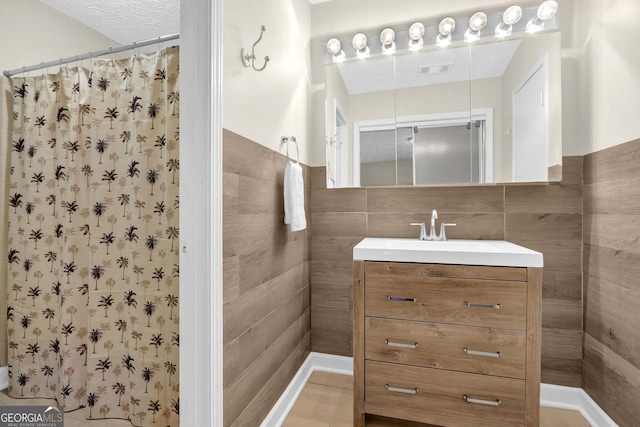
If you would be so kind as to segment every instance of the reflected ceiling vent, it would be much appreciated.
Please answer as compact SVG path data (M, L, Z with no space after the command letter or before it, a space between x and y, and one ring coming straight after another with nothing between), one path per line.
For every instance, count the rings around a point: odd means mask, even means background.
M453 67L453 63L449 63L445 64L442 64L422 66L418 67L418 75L433 75L446 73L450 72Z

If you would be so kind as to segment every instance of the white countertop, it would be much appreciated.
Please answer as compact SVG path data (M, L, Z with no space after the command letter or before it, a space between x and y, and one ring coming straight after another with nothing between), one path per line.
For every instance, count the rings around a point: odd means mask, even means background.
M542 253L502 240L461 240L453 239L445 241L422 241L418 239L394 238L365 238L353 248L353 260L432 263L524 267L543 267L543 257Z

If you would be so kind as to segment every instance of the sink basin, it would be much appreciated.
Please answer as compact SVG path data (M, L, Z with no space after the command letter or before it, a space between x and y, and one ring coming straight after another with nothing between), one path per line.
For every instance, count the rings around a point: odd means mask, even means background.
M492 240L467 240L423 241L416 239L390 238L365 238L353 248L353 260L410 262L499 266L532 267L543 267L543 254L506 241Z

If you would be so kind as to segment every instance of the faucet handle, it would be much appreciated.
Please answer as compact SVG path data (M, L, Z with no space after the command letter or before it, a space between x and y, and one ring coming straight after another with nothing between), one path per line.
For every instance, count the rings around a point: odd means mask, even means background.
M420 223L410 223L411 226L420 226L420 234L419 239L422 240L427 240L426 227L424 222Z
M451 226L455 226L458 224L452 223L441 223L439 240L446 241L447 239L445 231L445 228Z

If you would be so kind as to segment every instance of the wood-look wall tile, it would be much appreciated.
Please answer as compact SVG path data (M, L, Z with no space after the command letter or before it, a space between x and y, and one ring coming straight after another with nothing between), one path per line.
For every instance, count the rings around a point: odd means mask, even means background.
M261 249L273 249L290 241L301 238L300 234L291 233L288 226L283 223L281 215L273 214L258 214L256 215L239 215L225 218L223 225L223 251L225 257L244 254Z
M239 198L238 202L239 214L243 215L250 214L274 214L281 215L284 219L284 206L283 185L282 181L275 182L271 181L266 181L248 177L239 176Z
M554 357L559 359L576 360L581 360L582 354L583 330L558 329L542 328L542 338L543 342L542 351L543 356Z
M584 243L593 246L605 246L616 250L640 254L640 240L638 236L637 230L640 230L640 217L636 214L592 214L584 216L583 223L583 235Z
M531 242L510 238L507 234L507 240L514 243L519 244L528 248L542 253L544 265L543 273L547 271L552 271L557 274L560 273L571 272L578 273L582 265L582 245L578 242L568 243L560 242L541 243Z
M272 150L225 129L223 132L223 171L225 172L258 179L266 181L279 182L275 173L275 163L276 153Z
M526 213L566 213L570 214L575 213L581 214L583 209L582 202L582 189L581 185L550 184L546 186L507 186L505 189L505 210L509 213L517 212Z
M307 240L302 235L276 248L260 249L247 253L242 254L238 256L241 267L239 271L239 293L243 294L260 285L304 263L304 248L307 244Z
M459 239L502 240L504 236L504 214L500 213L476 214L452 213L439 211L436 233L440 233L439 224L443 222L458 224L454 227L447 227L446 232L448 238ZM428 231L431 212L411 213L374 213L367 214L367 237L389 237L418 238L420 228L409 224L425 222Z
M255 396L230 427L258 426L268 414L297 372L299 368L307 358L310 350L310 334L307 334L301 341L298 347L293 351L288 356L262 389L256 392Z
M226 384L231 384L243 372L260 357L263 351L267 348L283 334L302 316L309 310L309 288L305 287L288 299L275 309L234 340L238 342L239 354L236 355L238 359L235 363L237 366L237 375L225 377Z
M312 239L312 255L314 260L333 261L344 261L353 259L353 247L361 241L361 237L340 237L314 236Z
M330 212L365 212L367 204L366 201L367 190L363 188L353 188L351 189L338 189L316 190L312 190L311 195L311 208L313 213Z
M556 271L552 271L554 278L554 291L553 296L549 296L550 298L559 299L567 299L581 301L583 293L582 290L582 275L579 269L565 269ZM545 268L543 276L547 274L547 270ZM576 258L578 258L580 254L576 253ZM575 261L576 265L578 265L580 261Z
M562 185L582 185L583 181L583 170L584 156L563 156L562 173Z
M595 276L587 274L585 278L585 332L598 341L609 348L636 368L640 370L640 334L637 329L640 325L638 311L640 304L640 287L637 283L630 286L617 283L615 277L607 278L603 276ZM598 274L596 269L593 274ZM638 276L634 276L636 282Z
M351 332L353 325L351 312L348 310L344 310L340 307L333 308L326 308L314 306L311 311L312 330L317 331L317 330L338 331L346 333Z
M329 330L313 329L312 326L311 337L312 335L311 347L311 351L322 353L326 353L351 357L353 356L352 349L352 330L342 330L338 331L334 330Z
M584 184L591 184L595 182L626 180L638 174L638 165L640 162L640 140L636 140L590 154L584 157Z
M609 415L620 425L640 425L640 413L635 409L640 398L640 359L638 352L640 337L637 326L637 308L640 301L640 292L637 282L639 272L640 252L636 237L638 226L637 216L640 211L640 197L637 190L639 182L637 164L640 157L640 141L634 141L585 156L584 163L584 297L585 301L584 388Z
M271 408L275 400L282 393L310 350L310 317L311 169L302 164L305 187L305 206L308 230L292 233L284 223L283 178L287 159L282 155L226 130L224 134L223 228L224 268L223 276L224 296L224 339L225 425L258 425ZM282 345L284 337L288 337L291 345ZM288 326L297 324L297 331L289 331Z
M312 226L311 230L312 236L338 236L349 237L347 236L364 237L366 234L366 214L362 212L351 213L347 212L322 212L312 214Z
M224 343L223 350L223 387L230 385L234 379L238 377L241 373L239 364L241 352L238 338Z
M615 181L610 181L598 182L583 186L584 197L583 201L585 213L598 214L640 214L640 193L637 188L640 188L640 177L637 173L626 178Z
M258 359L253 362L239 377L224 389L224 425L230 426L252 401L258 391L262 389L279 369L283 361L287 360L288 356L299 348L302 337L307 329L308 319L301 317L263 351Z
M240 268L239 257L235 256L231 257L223 258L223 301L225 304L230 302L237 298L240 294Z
M584 250L584 275L598 277L608 282L617 284L629 290L638 290L638 277L640 277L640 253L628 252L613 248L604 246L593 246L585 243Z
M275 278L256 287L224 306L224 323L223 327L224 333L224 342L229 342L253 326L261 319L279 306L286 300L304 287L304 269L301 265Z
M347 240L352 243L345 242L344 245L348 245L346 250L342 251L343 257L338 256L334 257L318 256L314 252L313 259L310 263L312 280L320 280L324 282L339 282L344 284L347 277L352 281L353 277L348 275L352 274L353 264L352 251L347 248L359 242L358 238L313 237L312 240L317 248L322 248L321 251L329 251L332 244L331 239ZM354 284L350 282L345 286L350 287Z
M326 167L311 167L311 190L322 190L326 189Z
M312 261L312 265L311 280L313 284L311 294L312 303L314 307L334 308L339 307L349 311L350 296L353 280L352 260L346 262L338 263L330 261Z
M584 373L583 388L608 415L620 426L640 426L640 412L637 407L640 400L640 370L628 362L613 351L588 334L585 334L584 345Z
M223 216L235 215L239 214L239 187L240 175L228 173L224 172L223 175Z
M506 213L505 220L506 237L509 241L516 242L551 244L565 244L575 243L580 245L582 240L582 214L540 213Z
M554 270L548 266L543 268L543 298L548 299L565 300L582 301L582 275L580 271ZM544 262L553 260L547 251L547 255ZM575 268L579 267L579 261L575 261ZM576 253L576 259L578 259L578 253ZM543 251L543 257L546 255Z
M543 328L558 329L566 329L582 331L583 309L581 300L574 301L570 300L550 299L543 299L542 308L542 324Z
M544 270L543 268L542 283L542 295L543 299L546 298L555 298L555 280L556 274L554 271Z
M569 387L574 387L578 388L582 387L582 376L583 364L582 359L578 359L572 360L557 358L550 356L543 356L541 363L541 383L559 385Z
M580 387L582 374L582 330L553 329L543 328L542 333L542 382L573 387Z
M504 209L503 196L504 186L475 186L473 187L439 187L387 188L367 188L367 212L395 212L399 213L416 212L429 212L436 208L438 212L501 213Z

